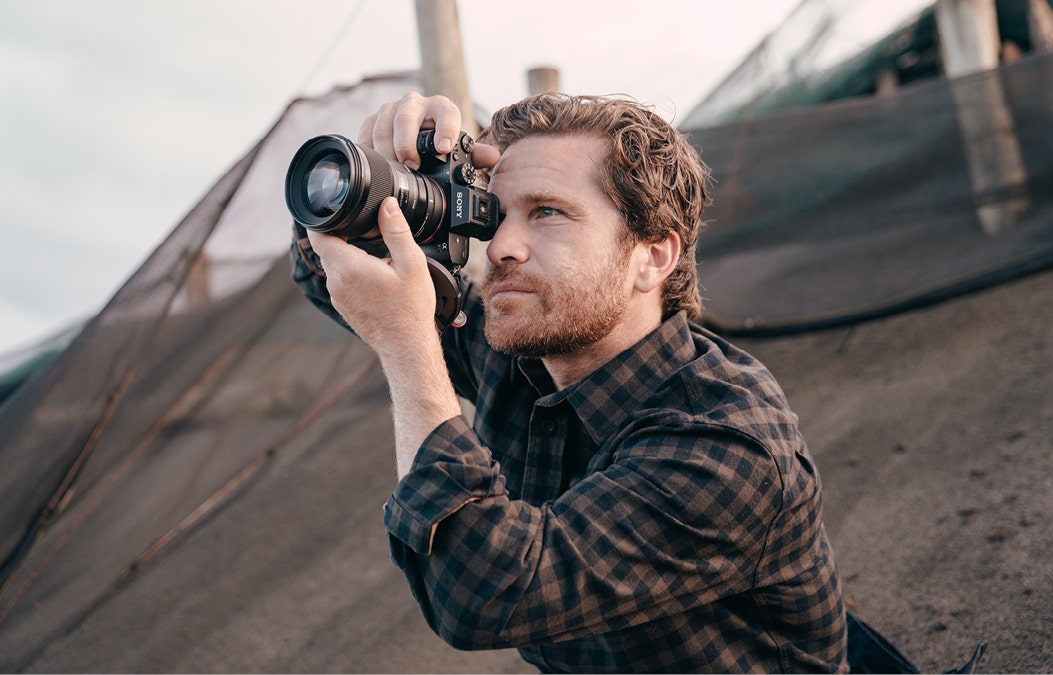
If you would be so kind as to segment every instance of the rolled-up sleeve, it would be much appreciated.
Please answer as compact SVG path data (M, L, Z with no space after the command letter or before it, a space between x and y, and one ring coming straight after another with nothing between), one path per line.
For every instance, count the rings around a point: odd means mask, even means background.
M774 465L759 448L716 434L642 433L616 464L587 478L555 501L536 507L508 497L499 470L464 418L455 418L436 429L420 450L413 469L398 485L385 510L393 561L403 569L431 627L447 642L460 649L500 648L563 640L642 624L676 609L702 605L752 586L772 514L778 511L779 494ZM695 447L708 444L722 459L719 463L706 453L684 453L681 441ZM728 456L735 457L739 471L727 471Z
M506 491L500 469L487 450L478 444L466 418L459 416L447 421L435 429L420 448L411 471L400 482L385 507L385 523L390 535L420 555L427 555L431 553L435 530L440 522L470 502L492 497L506 496Z

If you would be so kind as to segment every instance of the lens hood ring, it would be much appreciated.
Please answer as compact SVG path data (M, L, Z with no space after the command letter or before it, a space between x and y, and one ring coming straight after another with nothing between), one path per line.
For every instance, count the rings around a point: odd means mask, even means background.
M359 149L345 137L333 134L312 138L300 147L290 164L285 183L286 205L296 221L308 229L320 232L329 232L340 228L345 223L355 219L357 214L356 209L361 211L362 193L369 190L371 179L369 163L364 160ZM312 170L327 154L341 157L346 162L349 185L340 205L329 213L319 214L310 204L306 186Z

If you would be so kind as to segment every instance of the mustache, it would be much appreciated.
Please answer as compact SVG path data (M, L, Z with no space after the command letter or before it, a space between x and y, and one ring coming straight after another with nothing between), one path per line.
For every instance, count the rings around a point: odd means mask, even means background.
M482 292L484 299L490 296L495 285L513 285L518 289L531 292L537 292L547 288L547 284L542 280L528 273L523 272L514 266L502 265L491 265L482 281Z

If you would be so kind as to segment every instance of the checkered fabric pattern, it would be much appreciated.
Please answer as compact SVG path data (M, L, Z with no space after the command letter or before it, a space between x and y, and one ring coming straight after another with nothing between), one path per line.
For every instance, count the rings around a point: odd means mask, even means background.
M539 360L496 354L485 342L477 292L466 289L467 327L444 332L450 374L459 393L476 404L474 424L460 416L436 428L420 448L411 472L400 482L384 510L393 560L403 571L430 627L461 650L518 647L523 657L544 672L833 672L846 670L846 624L838 573L822 522L819 476L782 392L769 372L749 355L675 314L648 337L573 387L557 392ZM294 277L314 303L326 310L325 287L299 262Z

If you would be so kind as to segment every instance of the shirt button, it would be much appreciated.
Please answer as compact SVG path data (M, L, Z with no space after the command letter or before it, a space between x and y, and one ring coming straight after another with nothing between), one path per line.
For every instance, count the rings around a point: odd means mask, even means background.
M554 434L557 430L558 426L556 422L547 418L546 420L541 421L540 426L540 431L546 435L550 435Z

